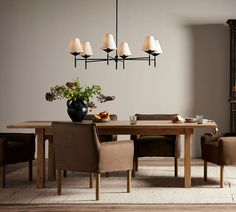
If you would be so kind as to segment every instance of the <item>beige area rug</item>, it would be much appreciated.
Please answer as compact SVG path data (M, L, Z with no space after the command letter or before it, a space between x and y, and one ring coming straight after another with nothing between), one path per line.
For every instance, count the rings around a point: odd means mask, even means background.
M6 178L7 188L0 189L0 204L94 204L102 203L111 204L211 204L216 203L220 204L231 203L236 203L236 167L225 167L225 188L219 188L219 167L213 165L208 168L208 181L204 182L202 178L203 172L203 166L197 165L192 166L192 188L187 189L183 187L183 176L184 170L182 164L179 168L179 177L175 179L173 165L160 166L156 165L149 166L141 165L135 178L132 178L132 188L131 193L126 193L126 173L110 173L109 177L102 176L101 181L101 200L95 202L95 188L88 188L89 184L88 173L68 172L68 176L62 180L62 195L58 196L56 193L56 182L47 182L47 188L43 189L35 189L35 178L33 182L27 181L27 167L22 167L9 172Z

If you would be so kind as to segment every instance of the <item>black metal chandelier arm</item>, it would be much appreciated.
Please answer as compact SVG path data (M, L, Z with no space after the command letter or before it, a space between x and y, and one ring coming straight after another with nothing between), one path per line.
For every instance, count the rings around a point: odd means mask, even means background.
M109 60L112 61L117 61L118 63L118 61L122 62L123 60L123 58L119 58L118 56L112 57L113 56L109 56Z
M80 61L94 62L98 62L107 61L107 59L105 58L76 58L76 62L77 60ZM118 61L122 62L124 60L121 58L109 57L109 61Z
M131 60L144 61L149 60L149 57L129 57L131 58L128 57L124 59L127 60ZM154 61L156 59L154 58L150 58L151 61Z
M151 65L151 61L154 61L154 67L156 67L156 56L153 57L155 58L145 57L137 57L123 58L111 57L110 56L109 61L114 61L116 65L116 70L117 68L117 66L118 62L122 62L123 64L123 69L125 69L125 61L129 60L142 61L149 61L149 65ZM90 58L84 57L86 58L75 58L75 68L77 65L77 61L84 61L85 69L87 69L87 64L93 62L103 62L108 60L104 58ZM109 66L109 63L108 64Z
M87 59L86 61L87 63L94 62L103 62L107 60L105 59Z
M109 55L109 59L113 59L111 60L115 59L113 60L117 59L115 57L117 56L113 57Z
M108 59L102 58L76 58L76 60L81 61L94 62L100 62L105 61Z

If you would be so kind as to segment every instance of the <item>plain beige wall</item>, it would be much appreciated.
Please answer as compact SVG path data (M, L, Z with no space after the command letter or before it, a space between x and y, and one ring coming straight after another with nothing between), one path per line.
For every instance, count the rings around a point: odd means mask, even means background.
M236 0L119 0L119 41L128 41L133 56L142 56L146 55L141 50L145 36L152 33L160 42L164 52L158 59L156 68L149 67L146 62L127 62L124 72L120 63L119 70L114 70L114 63L107 67L105 63L97 63L89 64L88 70L84 70L83 64L80 64L78 70L74 69L73 57L66 52L70 38L78 35L82 41L88 40L91 42L95 57L105 57L105 53L101 49L103 35L108 32L115 35L115 0L0 0L0 117L0 131L16 131L7 129L6 124L28 120L69 120L66 110L65 101L47 102L44 97L50 86L68 81L79 77L82 83L90 85L94 83L102 85L104 93L117 96L115 102L100 104L94 112L106 110L111 113L117 113L120 119L127 119L129 115L136 113L178 113L185 117L193 117L197 114L202 114L207 118L216 120L221 131L227 131L229 127L229 105L227 101L229 97L229 30L225 22L231 18L236 18ZM196 131L192 144L193 157L200 157L200 147L199 136L202 131Z

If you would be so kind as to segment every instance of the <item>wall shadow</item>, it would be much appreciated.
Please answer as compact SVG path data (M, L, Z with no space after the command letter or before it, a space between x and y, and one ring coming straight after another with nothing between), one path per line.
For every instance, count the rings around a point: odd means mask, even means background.
M194 98L193 109L192 114L202 114L206 118L214 120L217 122L220 131L228 131L229 129L229 89L230 63L230 33L227 25L219 24L207 24L205 25L193 25L187 26L191 33L192 41L192 62L193 66L192 71L193 71L192 86ZM192 147L195 149L194 154L200 157L201 153L199 142L200 136L205 131L196 130L193 140Z

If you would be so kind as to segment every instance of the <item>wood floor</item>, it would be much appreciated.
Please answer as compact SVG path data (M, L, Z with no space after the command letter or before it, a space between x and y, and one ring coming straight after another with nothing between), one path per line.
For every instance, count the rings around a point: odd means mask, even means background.
M16 206L8 205L0 205L0 212L11 212L26 211L39 212L43 211L52 212L72 212L76 211L81 212L121 212L119 211L126 212L154 212L158 211L171 212L182 212L186 211L197 212L209 212L207 211L221 212L225 211L230 212L236 212L236 205L216 205L218 204L210 205L72 205L68 205L62 204L64 205L14 205Z
M29 204L23 205L24 204L18 205L14 205L0 204L0 212L13 212L26 211L39 212L43 211L52 212L62 212L66 211L70 212L74 211L85 212L121 212L119 211L126 212L131 212L129 211L138 212L144 211L146 212L163 211L170 212L168 211L175 212L181 212L188 211L195 212L204 211L220 212L227 211L231 212L236 211L236 204L209 204L197 205L193 204L185 205L162 205L158 204L154 205L128 205L116 204L118 205L110 204L112 205L106 204L99 204L94 205L86 204L60 204L54 205L56 204L42 205ZM173 163L173 160L169 159L160 159L156 160L148 159L140 160L140 165L147 165L154 166L158 164L165 165L169 165ZM192 160L192 164L197 165L203 165L202 160L198 160L194 159L196 160ZM19 165L15 165L8 168L8 173L19 167ZM183 160L180 160L180 165L183 165Z

